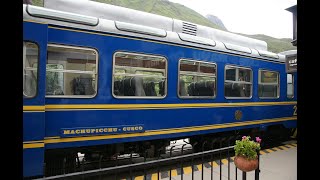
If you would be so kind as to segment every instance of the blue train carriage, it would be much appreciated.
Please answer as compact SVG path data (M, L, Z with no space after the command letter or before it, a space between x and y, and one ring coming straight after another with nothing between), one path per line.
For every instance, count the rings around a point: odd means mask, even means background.
M288 135L292 128L296 128L297 92L297 72L287 73L285 65L285 55L268 52L265 42L179 20L110 5L87 1L44 1L45 8L28 5L23 5L23 134L23 177L39 177L71 172L76 168L77 152L84 153L87 162L102 158L106 160L117 154L123 154L134 151L141 154L147 150L149 157L157 156L173 139L189 138L192 143L224 137L229 137L238 134L258 134L262 133Z

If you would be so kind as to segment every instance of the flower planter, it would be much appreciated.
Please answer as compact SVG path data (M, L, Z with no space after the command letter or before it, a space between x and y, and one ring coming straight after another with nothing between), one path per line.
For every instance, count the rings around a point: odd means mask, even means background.
M237 168L245 172L253 171L253 170L257 169L258 165L258 159L250 160L249 161L246 157L242 156L236 156L234 160L234 162Z

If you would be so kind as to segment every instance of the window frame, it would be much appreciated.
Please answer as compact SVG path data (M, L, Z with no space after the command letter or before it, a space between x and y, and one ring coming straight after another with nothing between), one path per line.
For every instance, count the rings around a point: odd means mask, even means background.
M37 73L36 72L37 77L36 86L37 84L36 91L36 92L34 96L26 96L24 89L23 92L23 99L32 99L38 96L38 91L39 85L38 87L39 81L38 83L39 79L39 70L40 54L40 47L38 43L34 41L24 40L23 43L32 43L36 45L37 47L37 57L38 57L37 61L38 65L36 69ZM25 61L26 53L25 55L23 51L23 72L25 69ZM31 71L34 71L33 67ZM24 78L24 73L23 76Z
M217 84L217 77L218 75L217 70L218 72L217 64L216 62L212 62L203 60L197 60L184 58L180 58L178 62L178 72L177 89L177 94L180 99L216 99L218 91ZM180 96L179 92L180 88L180 69L181 61L198 62L199 62L200 65L202 63L207 64L211 64L215 65L215 77L214 75L215 81L215 87L214 96ZM197 75L196 74L209 74L207 73L196 72L195 74L196 77ZM213 77L211 76L202 76L203 77ZM198 77L202 77L200 76L198 76ZM198 69L199 71L199 68Z
M287 75L291 74L292 76L292 96L288 96L288 80L286 84L287 86L286 85L287 91L287 98L289 99L293 99L294 97L294 74L292 73L287 73Z
M47 43L47 53L46 66L48 63L49 58L48 54L49 50L48 52L49 47L54 47L70 49L87 50L94 51L96 54L96 59L95 57L96 63L96 65L95 70L96 68L95 77L95 94L91 95L45 95L46 98L69 98L84 99L93 98L97 96L98 92L98 74L99 76L98 70L99 54L97 49L92 47L75 46L71 45L53 44L49 43L48 45ZM83 72L87 72L89 71L71 70L66 70L62 69L64 70L48 71L51 72L58 72L67 73L86 74L91 74L89 73L81 73ZM44 75L47 75L47 69L45 70L46 74ZM65 77L65 75L62 76ZM51 62L50 64L52 64ZM92 74L94 74L93 72Z
M168 92L168 74L167 76L168 68L168 61L167 57L159 55L149 54L137 52L136 52L117 51L113 53L113 57L112 72L111 77L112 75L112 80L111 93L114 98L119 99L163 99L167 97ZM142 56L162 58L165 60L165 64L164 75L165 83L164 96L123 96L115 95L114 92L114 87L115 75L114 77L116 67L115 62L115 55L119 53L120 53L132 55ZM143 71L147 71L147 69L153 69L151 68L140 68L139 70L139 67L130 67L134 69L134 73L135 72L138 70ZM122 68L123 66L122 67L118 69L124 69L127 75L126 69ZM159 72L161 71L159 68Z
M257 86L258 94L258 98L261 99L279 99L280 97L280 73L279 71L271 70L263 68L259 68L258 71L258 88ZM268 85L268 83L262 83L261 80L261 73L259 72L264 71L274 72L278 73L278 77L277 90L277 97L260 97L259 94L259 85L262 84ZM273 85L276 83L269 83L269 85Z
M223 88L224 94L224 98L227 99L252 99L253 93L253 71L251 67L246 66L242 66L230 64L225 64L224 71L224 90ZM226 97L225 92L225 83L228 82L234 82L239 84L243 83L241 84L247 84L251 85L250 92L250 96L248 97ZM227 67L235 68L237 72L237 69L246 69L251 71L250 76L250 82L242 81L238 81L226 80L226 73ZM237 80L237 74L236 72L236 77L235 77Z

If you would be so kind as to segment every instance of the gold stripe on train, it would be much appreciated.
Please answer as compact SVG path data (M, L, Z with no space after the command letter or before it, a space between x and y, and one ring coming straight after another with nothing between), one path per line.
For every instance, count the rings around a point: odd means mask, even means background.
M46 139L44 140L45 144L56 143L72 142L83 141L98 140L113 139L120 138L141 137L146 136L161 135L170 134L181 133L197 131L209 130L234 127L240 126L251 125L266 123L279 122L284 121L295 120L298 118L294 116L293 117L289 117L279 118L269 119L250 121L241 122L233 123L217 124L213 125L201 126L188 127L169 129L164 129L149 131L147 131L143 133L121 134L109 135L89 136L83 137L73 137L54 139Z
M116 110L121 109L162 109L169 108L167 109L178 108L200 108L221 107L229 107L248 106L252 106L285 105L294 105L298 102L294 101L290 101L288 102L257 102L235 103L205 103L183 104L116 104L118 105L110 104L84 104L62 105L56 105L34 106L23 106L23 111L26 112L41 112L47 110L69 109L80 109L84 110L97 109L112 109Z
M201 108L222 107L229 107L250 106L255 106L286 105L294 105L298 102L294 101L291 101L287 102L258 102L236 103L205 103L183 104L115 104L83 104L61 105L45 105L45 109L47 110L68 109L87 109L85 110L92 109L163 109L168 108L166 109L177 108Z
M43 148L44 147L44 143L24 143L23 145L23 149L36 148Z
M45 111L45 106L23 106L23 111Z

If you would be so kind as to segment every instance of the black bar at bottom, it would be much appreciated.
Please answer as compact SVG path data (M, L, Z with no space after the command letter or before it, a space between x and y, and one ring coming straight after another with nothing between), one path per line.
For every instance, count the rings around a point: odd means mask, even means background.
M242 180L246 180L246 172L243 172L242 175Z
M255 171L255 180L259 180L260 167L259 169L260 165L260 152L261 151L257 150L258 160L258 166L256 170Z

